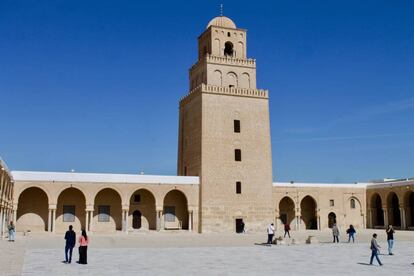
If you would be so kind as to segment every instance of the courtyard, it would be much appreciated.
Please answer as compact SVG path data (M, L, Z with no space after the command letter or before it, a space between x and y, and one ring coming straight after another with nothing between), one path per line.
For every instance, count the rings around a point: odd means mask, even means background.
M75 263L78 257L77 250L74 250L74 260L71 265L62 263L64 255L64 241L62 236L44 234L40 235L18 236L15 243L10 243L5 240L0 242L1 275L256 275L275 272L285 275L343 275L351 273L358 275L386 275L392 273L405 275L414 272L414 254L412 249L414 245L414 232L400 231L396 233L395 256L386 256L386 244L384 230L358 230L356 244L348 244L345 235L342 235L340 244L332 244L330 231L292 231L292 237L300 243L296 245L278 245L266 246L261 244L266 240L266 235L248 234L200 234L184 232L134 233L127 235L120 233L112 235L91 235L88 256L88 265L84 266ZM368 265L370 256L369 241L373 232L377 232L382 250L380 257L384 264L383 267ZM309 235L315 236L319 243L309 245L304 242Z

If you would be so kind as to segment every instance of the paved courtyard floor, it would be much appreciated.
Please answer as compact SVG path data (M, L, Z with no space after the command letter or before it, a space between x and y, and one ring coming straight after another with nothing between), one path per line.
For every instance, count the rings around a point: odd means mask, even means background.
M375 266L369 266L370 251L368 242L373 231L367 230L359 233L355 245L344 242L332 245L330 231L304 231L291 233L302 243L298 245L278 245L268 246L260 245L266 237L262 235L213 235L189 233L146 233L124 235L119 233L109 236L92 235L88 255L88 265L70 264L63 264L63 238L59 236L35 235L27 237L19 236L15 244L0 240L0 275L268 275L272 274L285 275L399 275L414 275L414 232L397 231L394 256L385 255L386 249L384 230L375 230L379 235L379 242L383 248L380 257L385 266L380 267L374 262ZM310 245L304 244L304 239L310 235L316 236L320 243ZM74 262L79 257L74 250Z

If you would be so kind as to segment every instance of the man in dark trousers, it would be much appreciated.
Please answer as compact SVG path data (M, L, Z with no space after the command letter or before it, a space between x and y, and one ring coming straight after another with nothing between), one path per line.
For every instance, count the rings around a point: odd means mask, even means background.
M76 241L76 234L73 230L73 229L72 225L70 225L68 230L65 235L66 244L65 247L65 262L67 263L71 263L72 257L73 248L74 248ZM69 259L68 256L68 252L69 254Z

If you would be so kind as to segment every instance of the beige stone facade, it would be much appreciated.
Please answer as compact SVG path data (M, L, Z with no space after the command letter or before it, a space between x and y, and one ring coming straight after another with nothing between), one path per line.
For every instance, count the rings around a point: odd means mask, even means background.
M356 228L383 227L390 222L401 229L414 229L414 180L363 184L273 183L269 111L269 91L256 88L256 61L247 57L247 30L238 28L231 19L222 16L212 19L198 40L198 61L190 68L189 91L180 101L177 176L157 176L145 175L39 172L8 171L4 163L0 162L1 206L2 230L6 221L14 218L18 232L44 232L63 233L71 224L77 229L83 228L93 233L178 230L203 232L238 232L244 223L246 232L264 232L268 223L275 222L277 229L281 230L284 223L289 223L293 230L330 228L335 223L344 229L352 223Z
M0 237L4 237L7 230L7 225L13 220L12 215L13 202L14 182L11 174L7 167L6 163L0 158Z

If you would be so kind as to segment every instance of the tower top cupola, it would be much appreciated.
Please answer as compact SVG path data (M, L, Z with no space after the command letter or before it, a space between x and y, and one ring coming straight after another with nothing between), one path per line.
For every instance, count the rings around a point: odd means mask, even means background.
M212 19L208 24L206 28L207 29L211 26L215 26L227 28L236 29L237 28L235 23L229 18L225 16L221 15Z

